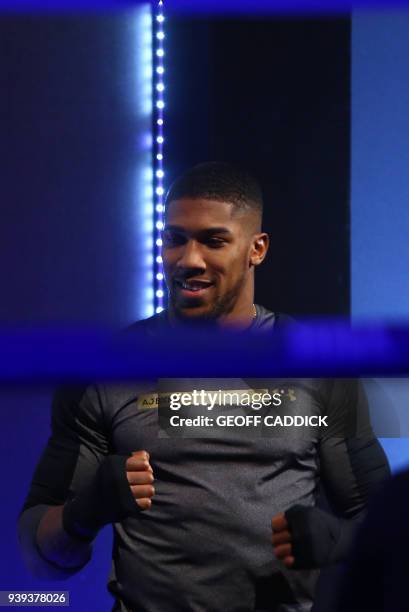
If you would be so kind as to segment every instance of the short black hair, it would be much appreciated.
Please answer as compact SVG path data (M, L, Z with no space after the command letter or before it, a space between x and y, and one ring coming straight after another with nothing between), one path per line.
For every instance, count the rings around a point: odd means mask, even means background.
M231 203L238 209L251 209L257 212L261 218L263 206L263 200L261 188L257 180L245 169L223 162L212 161L199 164L191 168L173 182L167 193L165 201L165 207L172 201L184 198L200 198Z

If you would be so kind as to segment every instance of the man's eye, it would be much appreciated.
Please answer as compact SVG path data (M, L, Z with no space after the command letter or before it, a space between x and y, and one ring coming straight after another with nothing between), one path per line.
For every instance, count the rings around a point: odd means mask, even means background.
M224 240L217 238L208 238L210 239L206 240L206 245L212 248L220 248L224 246L226 244Z

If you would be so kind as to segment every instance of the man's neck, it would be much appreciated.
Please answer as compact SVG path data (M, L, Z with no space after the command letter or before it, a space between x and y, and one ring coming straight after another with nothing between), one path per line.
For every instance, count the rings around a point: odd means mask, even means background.
M193 326L201 326L205 325L220 329L233 330L242 330L250 328L253 324L257 316L257 310L255 304L252 303L240 312L230 313L215 318L197 317L185 317L176 312L170 307L167 312L169 321L172 326L176 326L180 324L187 324Z

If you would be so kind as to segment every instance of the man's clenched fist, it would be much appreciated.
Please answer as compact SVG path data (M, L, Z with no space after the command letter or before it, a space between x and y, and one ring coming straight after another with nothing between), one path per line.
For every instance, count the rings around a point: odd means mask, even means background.
M132 453L132 456L127 459L126 464L126 474L134 499L141 510L147 510L151 508L152 502L152 498L155 494L155 490L153 484L154 480L153 471L149 462L149 454L145 451L137 451Z
M358 525L357 521L340 518L318 507L311 507L295 505L284 513L277 514L272 520L272 527L273 531L272 542L275 555L287 568L300 569L312 569L326 567L337 563L345 559L354 537Z
M272 518L272 528L273 532L272 539L274 554L286 567L290 569L294 566L295 561L292 544L292 538L288 522L284 513L280 513Z

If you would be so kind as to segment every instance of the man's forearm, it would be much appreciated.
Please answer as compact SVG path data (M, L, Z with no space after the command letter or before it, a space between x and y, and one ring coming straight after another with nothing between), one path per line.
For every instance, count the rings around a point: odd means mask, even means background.
M39 504L24 510L19 519L19 535L26 562L32 572L36 574L41 565L46 565L46 571L53 568L66 574L74 573L87 563L91 556L92 548L91 543L101 528L106 524L119 522L131 516L138 516L141 511L148 510L151 506L154 493L152 468L149 463L149 455L144 451L136 451L130 455L110 455L102 461L92 480L75 495L67 500L64 505L52 506L45 504Z
M90 558L91 554L91 544L72 537L64 530L62 522L62 516L64 505L49 508L42 518L38 526L36 537L37 546L42 557L46 560L60 567L69 569L84 566Z

